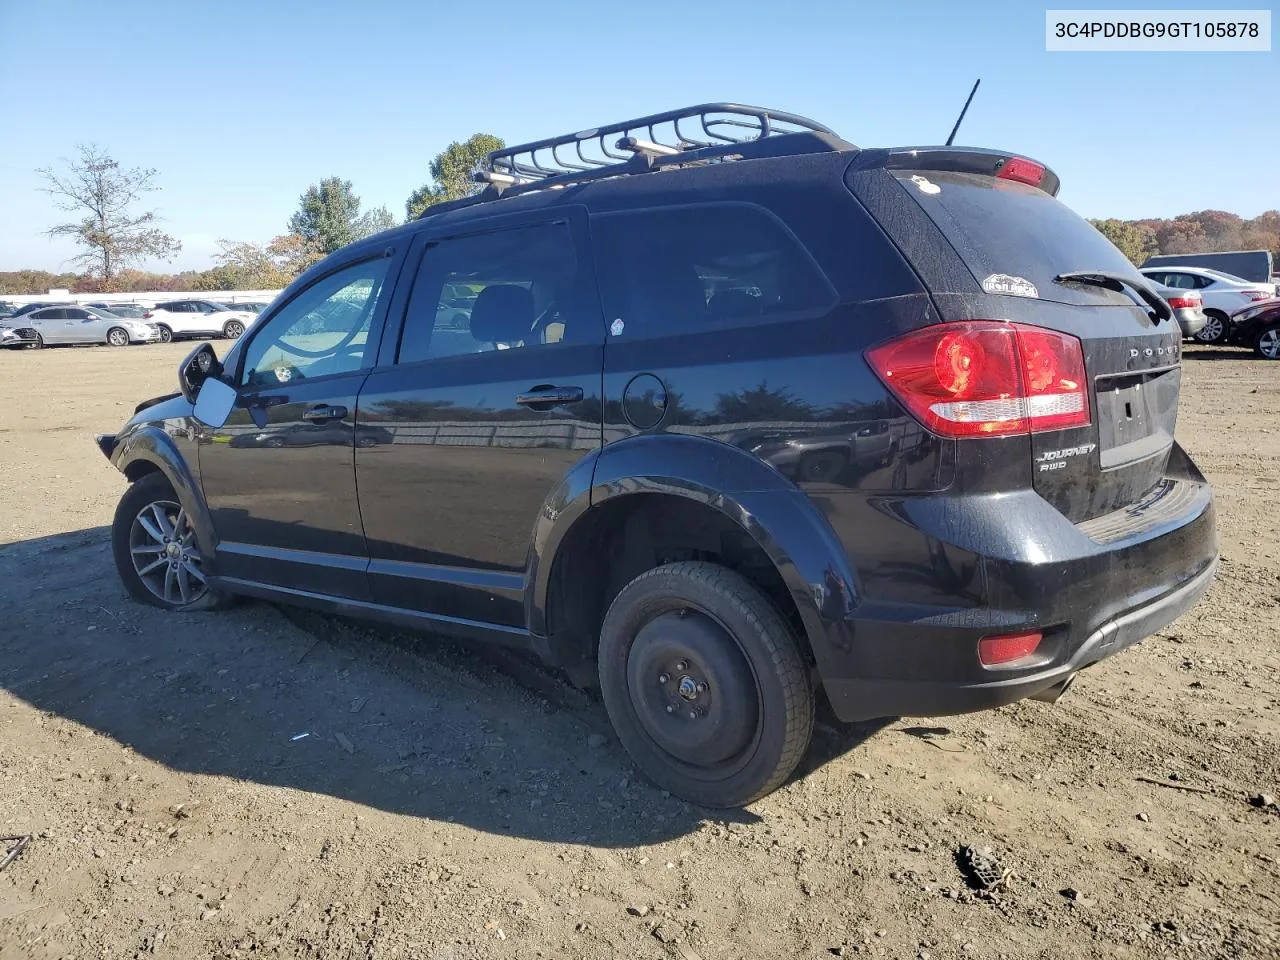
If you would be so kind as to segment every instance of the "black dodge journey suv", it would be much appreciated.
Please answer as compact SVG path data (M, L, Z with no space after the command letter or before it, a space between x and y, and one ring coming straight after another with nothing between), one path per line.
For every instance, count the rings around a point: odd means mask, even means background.
M142 403L120 433L99 438L101 449L130 482L114 517L114 561L133 598L173 610L205 609L242 594L532 650L579 682L595 678L621 743L645 774L675 794L705 806L740 806L780 786L805 755L820 694L841 720L982 710L1027 697L1054 700L1081 670L1162 628L1198 601L1214 575L1218 550L1211 488L1174 438L1180 379L1180 331L1167 306L1118 250L1055 197L1059 178L1041 163L1008 152L957 147L857 148L811 119L737 104L706 104L493 152L475 175L478 193L340 250L299 277L219 360L204 343L179 368L180 393Z

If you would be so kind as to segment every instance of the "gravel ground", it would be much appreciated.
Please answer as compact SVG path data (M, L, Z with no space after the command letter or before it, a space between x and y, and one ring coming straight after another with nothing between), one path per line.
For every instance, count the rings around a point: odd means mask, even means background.
M949 957L1280 957L1280 809L1250 799L1279 793L1280 512L1270 498L1280 491L1280 367L1239 350L1188 349L1179 435L1217 489L1224 561L1207 599L1167 630L1083 675L1059 705L1024 703L982 715L820 728L807 765L779 792L733 816L687 806L640 780L612 736L599 702L530 665L432 639L357 626L254 602L217 614L169 615L127 601L110 564L107 525L124 483L93 447L92 434L117 429L138 399L170 390L184 346L29 351L0 355L0 732L0 832L35 836L25 853L0 873L0 957L526 958ZM965 887L955 857L960 845L988 846L1011 872L1002 892L980 898Z

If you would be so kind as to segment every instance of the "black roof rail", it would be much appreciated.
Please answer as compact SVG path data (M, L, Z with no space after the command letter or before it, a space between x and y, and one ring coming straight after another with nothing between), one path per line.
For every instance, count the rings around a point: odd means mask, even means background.
M840 149L838 136L828 127L806 117L766 108L730 103L706 103L491 151L472 179L488 187L475 196L427 208L424 217L510 195L652 170L662 167Z

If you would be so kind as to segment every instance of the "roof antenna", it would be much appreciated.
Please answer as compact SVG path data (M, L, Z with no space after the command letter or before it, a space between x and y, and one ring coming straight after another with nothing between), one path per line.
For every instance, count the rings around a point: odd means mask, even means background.
M950 146L952 145L961 123L965 116L981 81L979 78L974 85L947 140L945 145Z

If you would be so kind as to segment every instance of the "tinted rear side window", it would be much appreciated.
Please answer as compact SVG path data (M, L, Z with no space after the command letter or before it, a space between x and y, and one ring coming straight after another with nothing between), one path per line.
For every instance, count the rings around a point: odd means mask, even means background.
M621 320L627 338L645 338L692 333L717 326L766 321L829 309L837 300L835 291L797 239L767 210L745 204L709 204L600 215L593 218L592 233L596 246L600 284L608 324Z
M1036 286L1040 299L1072 303L1097 303L1100 299L1113 300L1119 296L1095 287L1055 284L1054 277L1065 272L1096 270L1125 274L1140 282L1144 279L1126 257L1083 218L1055 198L1032 186L988 176L940 171L905 171L894 171L901 187L917 202L958 253L980 286L986 278L999 274L1026 279Z

